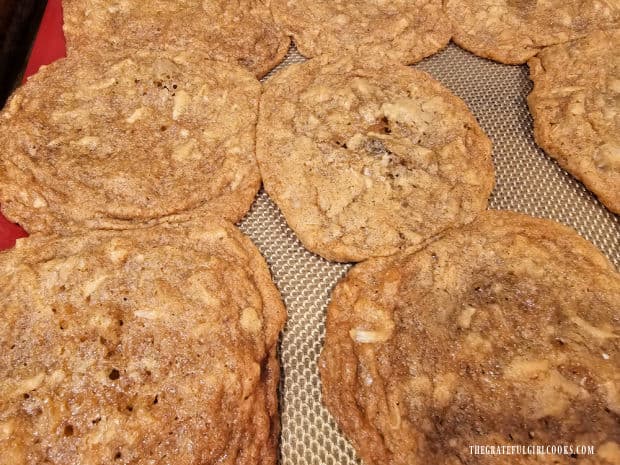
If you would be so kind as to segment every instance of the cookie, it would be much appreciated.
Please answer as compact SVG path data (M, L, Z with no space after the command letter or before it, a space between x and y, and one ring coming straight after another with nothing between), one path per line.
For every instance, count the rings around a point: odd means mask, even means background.
M544 49L535 57L528 61L530 76L534 83L533 90L527 99L534 120L534 134L537 143L564 168L580 180L614 213L620 214L620 54L620 29L610 31L598 31L582 39Z
M513 451L510 464L617 464L620 438L620 275L597 249L564 225L515 213L487 211L472 224L449 232L417 253L369 260L354 267L334 289L327 313L326 338L319 362L324 402L367 465L435 463L450 464L506 464L505 457L473 454L470 445L594 445L597 456L523 455Z
M232 2L224 0L193 0L175 1L161 0L151 1L147 4L140 0L65 0L63 4L64 16L64 29L69 54L80 53L90 49L102 50L147 49L155 51L198 52L210 58L240 65L248 69L258 77L262 77L284 59L290 44L290 39L274 22L268 7L262 0L241 0Z
M306 248L330 260L343 261L359 261L370 257L388 255L408 247L417 246L445 229L472 221L479 212L485 209L494 181L490 142L464 103L425 73L388 61L358 61L350 56L331 62L326 56L302 64L290 66L268 81L264 87L257 130L257 156L265 189L282 211L288 223Z
M145 52L111 55L71 56L43 69L15 93L0 116L0 143L4 149L0 161L0 202L3 213L30 232L68 232L80 228L127 229L156 223L185 220L210 211L236 223L247 212L260 186L260 177L254 154L255 134L260 84L251 74L238 66L206 60L198 53L159 53Z
M314 1L306 0L271 0L271 7L275 19L294 39L298 50L306 57L315 57L319 55L327 55L338 57L344 54L357 53L368 58L384 56L404 64L414 63L443 49L449 42L451 35L451 28L448 19L444 13L441 0L418 0L382 2L363 0L340 2L325 0Z
M529 0L445 0L444 5L445 11L452 21L453 39L458 45L479 56L508 64L522 64L545 47L582 37L595 30L620 26L620 7L617 2L605 0L550 0L542 2Z
M168 225L132 231L92 231L70 237L53 238L37 235L18 241L16 249L0 254L0 294L4 309L0 330L0 446L6 464L169 463L171 456L176 464L276 464L278 421L276 394L279 372L275 349L286 312L263 259L250 240L225 221L212 217L191 226Z

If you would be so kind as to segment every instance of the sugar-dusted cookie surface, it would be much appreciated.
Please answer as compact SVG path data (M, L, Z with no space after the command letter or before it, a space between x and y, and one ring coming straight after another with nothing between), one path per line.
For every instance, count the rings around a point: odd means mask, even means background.
M20 465L45 463L63 465L111 463L134 464L168 463L183 464L276 464L278 427L277 392L279 372L275 349L286 312L263 259L251 242L230 224L210 216L194 226L169 225L130 231L92 231L70 237L52 238L35 235L19 241L15 249L0 254L0 298L3 302L0 329L0 445L4 463Z
M386 56L404 64L411 64L437 52L445 47L450 40L451 32L449 21L443 10L441 0L395 0L389 1L357 0L344 2L327 0L271 0L271 6L275 19L287 32L293 36L298 49L304 56L313 57L320 55L340 56L344 54L357 53L370 58Z
M585 184L600 200L604 205L616 214L620 214L620 52L620 29L608 31L599 31L579 40L547 48L529 61L530 76L534 83L533 90L527 100L534 119L534 132L537 143L564 168Z
M43 69L15 92L0 115L0 144L4 148L0 160L0 205L4 214L30 232L65 232L81 228L126 229L166 221L184 220L210 211L232 221L238 221L248 210L260 186L260 177L255 158L255 129L261 85L250 73L238 66L206 60L196 52L182 53L142 51L134 53L81 55L63 59Z
M359 261L369 257L389 255L409 246L417 246L445 229L472 221L479 212L485 209L494 181L490 142L464 103L427 74L393 62L357 60L347 57L332 62L325 56L289 67L265 83L257 131L257 156L266 191L282 211L287 221L306 248L330 260L343 261Z
M139 0L63 0L64 28L69 54L80 54L89 49L101 50L148 49L155 51L177 51L198 52L212 59L241 65L259 77L263 76L284 59L289 47L290 39L274 22L268 7L263 0L153 0L146 2Z
M417 253L369 260L354 267L334 289L327 314L326 337L320 361L323 400L366 465L461 464L497 465L506 462L506 455L475 455L469 446L593 445L594 454L541 455L512 452L508 462L516 465L549 464L614 465L620 458L620 275L594 246L563 225L514 213L487 211L472 224L450 232Z
M453 39L457 44L477 55L507 64L520 64L525 62L543 48L551 45L563 43L586 35L594 30L616 27L620 27L620 4L613 0L445 0L444 5L446 13L452 21Z

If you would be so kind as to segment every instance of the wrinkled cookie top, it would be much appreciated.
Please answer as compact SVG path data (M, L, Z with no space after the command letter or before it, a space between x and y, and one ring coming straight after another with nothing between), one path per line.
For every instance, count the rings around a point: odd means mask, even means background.
M195 52L205 54L208 58L241 65L259 77L263 76L283 59L289 49L290 39L274 22L269 9L262 0L152 0L146 3L140 0L63 0L65 34L69 53L82 54L86 49L105 50L144 49Z
M614 213L620 214L620 52L620 29L611 31L599 31L579 40L546 48L528 62L534 87L528 101L534 120L534 130L537 142L566 169L583 182Z
M332 63L323 56L300 65L293 65L266 82L262 99L257 134L257 156L265 188L283 212L288 223L308 249L328 259L342 261L359 261L369 257L388 255L409 246L417 246L444 229L471 221L486 205L494 181L490 143L463 102L426 74L392 62L359 62L347 57Z
M207 211L236 222L247 212L260 186L260 177L254 154L255 128L261 84L250 74L238 66L206 60L200 54L139 52L130 54L94 55L65 58L43 69L15 92L0 115L0 143L4 150L0 163L0 202L4 214L30 232L65 232L79 228L130 228L158 222L185 219Z
M536 54L541 48L582 37L595 30L620 26L620 5L617 0L445 0L445 11L452 21L453 39L459 45L477 55L504 63L511 64L523 63Z
M275 20L289 33L294 37L297 48L304 56L313 57L320 55L340 56L346 53L354 52L372 59L384 56L404 64L411 64L437 52L446 46L450 39L451 29L448 18L444 14L441 0L363 0L345 1L335 0L272 0L271 6Z
M0 330L0 445L4 463L78 465L110 463L127 464L174 463L183 465L275 463L274 421L277 380L272 353L285 318L285 310L262 257L248 239L227 222L209 217L195 227L164 226L123 232L89 232L75 237L50 238L35 235L18 241L16 249L0 254L0 299L3 303Z
M556 223L509 212L488 212L470 225L452 231L417 253L367 261L353 268L334 290L327 315L326 338L320 364L324 401L366 464L470 463L498 464L498 456L471 455L469 445L594 444L597 456L558 456L510 455L510 464L556 463L617 464L620 456L620 276L598 250L571 230Z

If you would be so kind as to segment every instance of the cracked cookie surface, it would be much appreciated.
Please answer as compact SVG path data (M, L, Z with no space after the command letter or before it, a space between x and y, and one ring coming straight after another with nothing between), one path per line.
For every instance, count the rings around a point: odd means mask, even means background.
M533 90L527 99L534 119L534 134L537 143L564 168L580 180L614 213L620 214L620 53L620 29L610 31L599 31L579 40L547 48L529 61L530 76L534 83Z
M327 312L326 337L319 364L325 403L366 464L409 465L424 463L496 465L502 461L496 456L471 454L469 445L589 444L595 446L596 456L541 455L510 455L510 464L567 464L613 465L620 457L620 277L610 262L591 244L563 225L510 212L486 211L472 224L453 230L417 253L369 260L355 266L334 289Z
M181 465L228 464L276 464L279 423L277 409L278 363L274 352L285 317L284 307L264 261L253 244L230 223L208 216L200 224L168 225L129 231L93 231L71 237L53 238L36 235L18 241L16 249L0 254L0 297L4 307L0 327L0 441L3 463L77 465L109 463L130 464L173 463Z
M582 37L595 30L620 26L620 5L614 0L447 0L444 3L445 11L452 21L453 39L457 44L477 55L507 64L519 64L524 63L542 48Z
M162 51L194 51L205 55L211 59L237 64L246 68L261 78L284 59L289 47L290 39L274 22L268 7L263 0L152 0L146 3L140 0L64 0L63 4L64 18L64 29L69 54L81 54L88 50L119 50L128 49Z
M377 57L384 56L404 64L411 64L435 53L444 48L450 40L451 32L449 21L443 11L441 0L394 0L390 1L374 0L337 1L325 0L271 0L271 6L275 19L293 37L300 53L308 57L327 55L335 57L354 52L362 56Z
M80 228L119 229L138 227L159 222L185 220L209 211L234 222L242 218L248 210L260 186L260 177L255 158L255 129L261 85L250 73L235 65L205 60L199 53L157 53L147 52L69 57L44 68L13 94L0 116L0 143L4 150L0 162L0 205L7 218L19 223L29 232L66 232Z
M287 221L306 248L330 260L359 261L374 256L388 255L409 246L417 246L443 230L470 221L485 208L494 180L490 142L463 102L426 74L396 63L380 61L360 63L349 57L330 62L325 56L302 64L290 66L265 84L257 131L257 156L266 191L282 211Z

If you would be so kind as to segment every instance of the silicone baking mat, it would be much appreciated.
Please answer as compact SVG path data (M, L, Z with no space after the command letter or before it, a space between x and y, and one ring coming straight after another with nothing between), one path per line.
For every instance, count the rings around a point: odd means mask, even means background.
M490 208L516 210L536 216L551 218L571 226L601 249L616 266L620 266L620 219L608 211L579 183L536 147L533 139L532 120L526 105L526 98L531 88L527 66L507 66L476 57L452 44L447 49L415 66L428 72L465 100L495 145L493 153L496 172L496 186L490 202ZM351 265L331 263L306 251L297 240L277 208L262 190L251 211L241 223L241 229L253 239L266 258L287 306L289 318L281 339L280 352L282 371L280 398L282 429L280 448L280 462L287 465L348 465L358 463L352 448L340 433L321 402L317 362L323 340L325 311L331 289ZM39 66L63 55L60 0L50 0L28 70L34 73ZM0 224L0 247L10 245L19 232L2 218ZM265 79L289 64L305 61L292 46L285 61Z
M525 100L531 89L527 66L506 66L477 57L451 44L443 51L415 66L430 73L466 102L494 143L493 156L496 172L496 185L490 201L490 208L513 210L556 220L571 226L601 249L616 266L620 266L620 222L618 217L607 210L578 182L538 148L533 139L532 120ZM291 232L277 208L265 193L261 192L251 211L241 224L241 228L253 239L267 259L287 305L289 317L281 342L281 359L283 370L281 393L281 463L288 465L348 465L357 463L353 449L338 430L326 409L322 406L317 361L323 342L325 313L330 291L349 266L331 263L306 251ZM277 73L280 68L304 60L292 46L285 61L271 73Z

